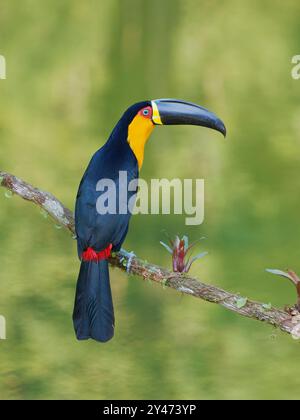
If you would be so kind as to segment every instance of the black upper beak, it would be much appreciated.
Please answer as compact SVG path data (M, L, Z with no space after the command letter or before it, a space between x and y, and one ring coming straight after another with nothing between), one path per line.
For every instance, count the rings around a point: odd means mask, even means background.
M154 124L163 125L197 125L207 127L219 131L226 137L226 129L224 123L215 114L200 106L195 104L175 99L160 99L152 101L153 115L152 119Z

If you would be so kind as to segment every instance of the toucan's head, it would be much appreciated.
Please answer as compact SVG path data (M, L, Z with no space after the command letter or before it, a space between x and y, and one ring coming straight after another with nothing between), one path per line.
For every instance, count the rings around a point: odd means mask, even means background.
M128 142L136 157L138 162L139 168L141 168L143 162L145 145L152 131L156 125L196 125L210 128L220 132L226 137L226 129L224 124L216 115L204 108L198 105L180 100L174 99L160 99L156 100L141 102L134 105L127 110L123 117L128 119Z

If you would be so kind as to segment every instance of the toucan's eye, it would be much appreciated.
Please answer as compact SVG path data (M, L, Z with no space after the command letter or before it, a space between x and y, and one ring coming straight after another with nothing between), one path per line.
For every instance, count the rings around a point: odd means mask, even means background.
M147 119L151 119L152 117L152 107L150 106L149 106L142 108L138 113L138 114Z

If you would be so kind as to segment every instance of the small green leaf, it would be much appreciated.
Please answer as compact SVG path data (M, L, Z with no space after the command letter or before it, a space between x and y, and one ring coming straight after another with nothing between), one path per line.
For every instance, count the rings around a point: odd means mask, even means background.
M172 249L166 244L164 242L160 241L160 243L171 255L173 253Z
M115 258L116 257L116 253L114 252L112 252L111 255L112 258Z
M284 277L290 278L290 275L288 273L281 270L275 269L266 269L266 272Z
M192 260L193 262L204 257L204 256L208 255L208 252L203 252L199 254L192 258Z
M62 226L57 224L55 224L54 227L59 230L62 229Z
M2 176L0 176L0 183L1 185L4 179L4 177Z
M167 286L167 279L163 279L161 283L162 283L163 288L164 290Z
M267 310L271 310L272 308L272 304L270 303L266 304L264 304L262 305L263 309Z
M296 284L300 281L298 276L297 275L297 274L290 270L286 272L282 271L283 270L273 269L266 269L266 271L272 274L278 275L282 277L288 278L290 280L295 284Z
M238 298L236 301L236 305L238 309L241 309L247 305L248 299L249 298L240 297L242 298Z
M173 248L178 248L180 244L180 239L178 235L177 236L176 234L175 239L173 243Z
M189 260L188 261L186 265L185 270L187 272L189 271L193 263L197 260L201 258L202 258L208 254L208 252L203 252L199 254Z
M13 194L13 192L9 190L6 190L4 194L6 198L12 198Z
M182 241L183 240L185 245L184 246L185 251L188 249L189 245L189 240L187 235L185 235L182 237Z

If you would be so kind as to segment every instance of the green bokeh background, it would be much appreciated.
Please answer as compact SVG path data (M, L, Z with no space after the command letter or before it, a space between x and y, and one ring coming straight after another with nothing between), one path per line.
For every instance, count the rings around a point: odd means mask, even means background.
M252 298L282 306L295 300L294 289L287 283L264 272L266 267L300 269L300 175L300 82L291 78L291 56L300 53L300 1L217 0L104 0L92 1L42 0L0 0L0 51L7 59L7 80L0 80L0 127L1 139L0 168L9 171L58 196L68 207L73 208L78 183L92 153L104 143L116 121L127 106L145 98L178 97L197 102L215 111L226 122L229 137L225 142L218 133L193 127L157 127L147 147L142 178L205 178L206 212L204 225L186 228L183 216L135 216L124 247L148 260L166 266L170 265L169 255L158 245L166 230L171 234L188 234L192 240L204 235L208 239L200 246L210 254L194 266L191 272L205 281ZM223 309L124 274L115 269L111 271L117 326L115 339L104 346L92 341L79 343L75 340L71 320L75 284L79 267L75 243L64 230L57 230L49 219L44 219L38 208L15 197L9 200L0 192L0 313L6 316L8 340L0 342L0 399L163 399L299 399L300 348L297 342L268 326L242 318Z

